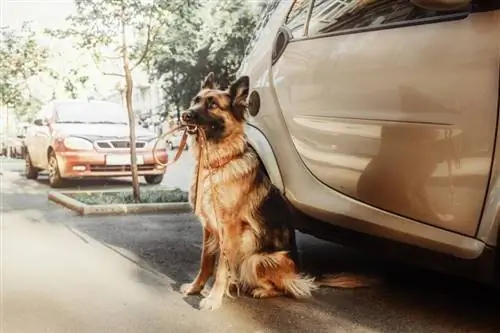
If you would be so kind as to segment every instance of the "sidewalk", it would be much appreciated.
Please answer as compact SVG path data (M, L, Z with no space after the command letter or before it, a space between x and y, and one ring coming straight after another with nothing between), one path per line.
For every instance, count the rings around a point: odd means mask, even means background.
M79 236L63 225L31 222L15 214L5 214L3 218L2 231L2 307L3 311L2 332L10 333L73 332L180 332L188 328L198 331L202 328L195 323L179 321L185 311L190 311L189 306L169 291L168 282L122 258L105 247L89 238ZM152 288L137 282L141 275L158 282L157 287Z

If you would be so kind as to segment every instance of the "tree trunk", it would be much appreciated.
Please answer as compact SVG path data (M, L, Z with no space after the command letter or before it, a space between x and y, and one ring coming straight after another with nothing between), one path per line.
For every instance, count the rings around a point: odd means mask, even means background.
M132 175L133 197L136 203L140 201L140 190L139 186L137 162L136 147L136 123L135 114L133 110L132 101L133 80L132 78L129 60L128 49L126 34L126 27L123 17L122 24L122 36L123 58L123 64L125 79L125 98L127 111L129 120L130 138L131 169Z
M6 126L5 128L6 134L4 138L5 138L5 141L6 153L5 157L10 157L9 152L10 148L9 143L9 134L10 130L9 125L10 125L9 112L9 108L7 107L6 106L5 111Z

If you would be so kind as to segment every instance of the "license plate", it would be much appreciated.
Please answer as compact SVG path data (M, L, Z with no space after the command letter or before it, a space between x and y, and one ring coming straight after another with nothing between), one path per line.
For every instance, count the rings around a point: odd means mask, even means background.
M121 155L107 155L106 158L106 164L109 165L131 165L131 156L129 155L125 155L119 154ZM138 155L137 158L137 164L144 164L143 156Z

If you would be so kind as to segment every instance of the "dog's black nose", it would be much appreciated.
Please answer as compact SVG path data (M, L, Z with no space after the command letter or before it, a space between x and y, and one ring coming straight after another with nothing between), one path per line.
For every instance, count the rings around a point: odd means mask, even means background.
M181 118L183 122L188 122L192 121L193 118L191 112L187 111L182 113Z

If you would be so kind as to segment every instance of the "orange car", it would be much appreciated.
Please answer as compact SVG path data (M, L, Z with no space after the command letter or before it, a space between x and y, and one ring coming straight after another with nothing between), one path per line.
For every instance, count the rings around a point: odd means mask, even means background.
M63 184L65 179L74 178L101 177L120 177L131 176L131 162L128 117L122 106L107 102L79 100L57 100L49 102L36 117L32 125L27 129L26 142L27 150L25 158L26 162L26 177L30 179L36 179L40 171L47 170L49 175L49 183L51 187L59 187ZM148 184L158 184L162 182L166 167L156 163L153 154L153 148L156 138L154 133L143 128L136 126L136 138L137 160L139 175L144 177ZM164 142L157 147L156 154L160 162L166 163L167 159L166 146Z

